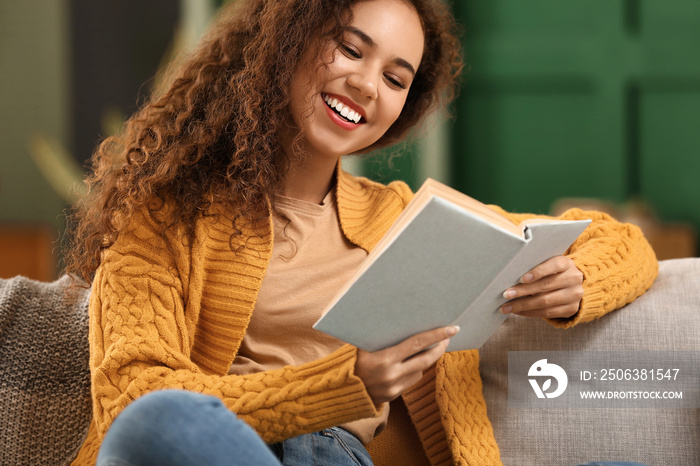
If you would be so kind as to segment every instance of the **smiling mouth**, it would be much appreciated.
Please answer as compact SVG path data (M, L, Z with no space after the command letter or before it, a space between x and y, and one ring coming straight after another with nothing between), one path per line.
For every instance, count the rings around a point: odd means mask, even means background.
M338 116L346 121L356 124L359 124L363 117L357 112L353 110L346 105L336 99L325 94L322 94L323 99L327 106L335 112Z

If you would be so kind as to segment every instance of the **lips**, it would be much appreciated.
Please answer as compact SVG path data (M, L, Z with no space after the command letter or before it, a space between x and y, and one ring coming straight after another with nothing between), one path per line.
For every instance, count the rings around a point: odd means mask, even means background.
M343 121L357 125L365 122L366 119L364 115L364 111L348 99L342 96L323 93L322 97L328 108Z

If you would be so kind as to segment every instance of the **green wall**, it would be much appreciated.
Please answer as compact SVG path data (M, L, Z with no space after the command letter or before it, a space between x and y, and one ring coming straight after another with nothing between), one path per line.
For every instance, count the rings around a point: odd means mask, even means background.
M453 139L454 185L482 200L499 204L510 210L546 212L557 197L594 197L619 202L635 199L647 202L665 221L691 222L700 232L700 131L700 2L692 0L661 2L653 0L528 0L460 0L454 2L455 10L465 28L465 57L471 68L459 103Z

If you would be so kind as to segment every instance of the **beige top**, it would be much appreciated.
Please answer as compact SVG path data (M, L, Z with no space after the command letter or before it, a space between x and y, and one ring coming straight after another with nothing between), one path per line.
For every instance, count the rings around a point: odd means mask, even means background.
M281 196L276 197L274 220L274 242L272 256L261 286L250 323L230 372L236 374L246 374L275 369L290 365L298 365L324 357L341 347L344 342L311 328L339 288L350 278L367 254L365 250L354 245L347 240L340 227L334 190L331 190L320 205ZM367 444L384 426L389 412L386 405L380 417L357 421L343 426Z

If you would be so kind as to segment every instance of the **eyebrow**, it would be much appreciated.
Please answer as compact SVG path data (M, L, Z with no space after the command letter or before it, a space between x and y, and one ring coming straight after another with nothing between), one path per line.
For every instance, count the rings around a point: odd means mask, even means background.
M355 35L366 44L372 48L376 48L377 44L371 37L361 30L357 28L350 26L346 26L345 30L354 34ZM406 60L400 57L396 57L391 61L395 64L401 67L406 69L410 72L415 76L416 72L415 68Z

